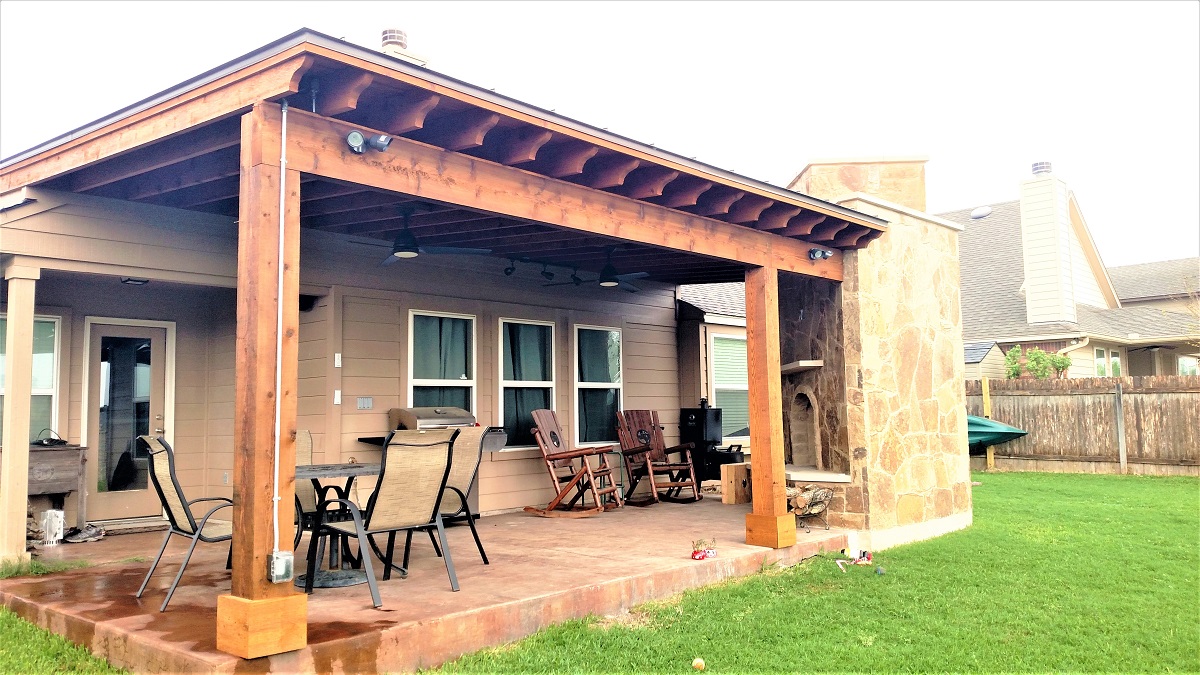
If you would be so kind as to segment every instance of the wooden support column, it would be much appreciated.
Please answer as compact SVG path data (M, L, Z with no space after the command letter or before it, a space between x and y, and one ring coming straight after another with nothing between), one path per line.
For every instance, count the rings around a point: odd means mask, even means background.
M268 567L274 545L273 524L275 505L273 501L275 426L275 396L281 400L281 430L279 446L279 549L292 551L293 524L299 289L300 172L288 169L285 175L284 254L279 258L280 156L280 107L259 103L242 120L235 373L233 555L231 594L218 597L217 648L247 659L299 649L306 645L307 596L294 590L292 583L272 583L268 577ZM276 392L277 312L283 306L282 385ZM278 294L278 265L284 266L283 293ZM265 107L274 109L269 119Z
M746 539L748 544L778 548L793 546L796 541L796 517L787 510L782 407L782 390L778 295L778 269L771 267L759 267L747 270L745 277L746 335L750 419L752 510L746 517Z
M3 451L0 465L0 562L23 562L29 559L26 549L26 529L28 494L30 415L32 388L33 335L35 288L41 270L13 267L4 272L7 288L5 382L3 414L3 435L0 442Z

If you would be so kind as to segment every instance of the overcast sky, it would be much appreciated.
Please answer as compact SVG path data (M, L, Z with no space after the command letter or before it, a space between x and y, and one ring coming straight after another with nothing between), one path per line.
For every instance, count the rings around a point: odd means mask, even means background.
M784 187L807 162L816 159L928 155L928 211L934 213L1015 199L1033 161L1048 161L1074 191L1107 266L1200 256L1200 2L933 3L641 2L428 3L424 2L2 2L0 6L0 156L7 157L105 115L304 27L376 49L384 27L408 32L410 49L429 59L429 68L625 136Z

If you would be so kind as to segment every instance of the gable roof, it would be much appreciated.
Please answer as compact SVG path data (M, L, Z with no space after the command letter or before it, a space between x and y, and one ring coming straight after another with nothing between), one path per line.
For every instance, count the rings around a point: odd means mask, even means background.
M1120 298L1126 300L1160 298L1172 296L1185 296L1191 293L1200 292L1200 256L1182 259L1113 267L1107 269Z
M743 281L726 283L701 284L697 285L684 285L679 287L679 299L692 305L706 313L737 317L745 317L745 294Z
M990 351L997 343L994 341L981 341L983 342L964 343L964 359L966 364L976 364L982 362Z

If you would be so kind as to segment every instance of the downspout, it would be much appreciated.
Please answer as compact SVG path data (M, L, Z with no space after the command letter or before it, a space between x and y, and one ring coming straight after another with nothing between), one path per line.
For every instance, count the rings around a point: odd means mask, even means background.
M1065 355L1069 352L1087 347L1090 342L1090 336L1085 336L1082 341L1077 344L1069 345L1057 351L1057 355Z
M273 479L273 538L272 561L279 555L280 526L279 504L281 500L279 488L281 419L282 358L284 309L284 250L286 219L285 183L286 179L286 127L288 104L285 98L282 103L280 170L279 181L279 211L277 273L277 335L275 375Z

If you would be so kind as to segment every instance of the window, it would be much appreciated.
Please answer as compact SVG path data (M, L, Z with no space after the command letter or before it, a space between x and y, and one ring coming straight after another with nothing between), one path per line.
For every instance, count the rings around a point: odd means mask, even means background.
M1177 370L1178 375L1200 375L1200 358L1189 356L1179 356Z
M439 406L460 408L473 412L475 379L474 370L474 317L437 314L420 314L413 312L411 316L410 337L411 405L417 407Z
M577 408L576 438L578 443L618 442L615 422L617 411L621 408L622 376L621 332L617 329L576 327L576 376L575 381Z
M57 432L57 399L58 369L57 362L59 327L59 320L55 318L34 318L32 388L30 426L30 441L36 439L43 430L49 429ZM2 433L2 414L4 402L5 382L5 368L7 349L6 341L7 323L4 317L0 315L0 433Z
M1110 351L1110 371L1113 377L1120 377L1122 374L1121 359L1119 351L1114 349Z
M744 338L724 336L713 336L711 353L712 362L712 395L714 406L722 409L722 436L727 437L749 437L749 414L746 342Z
M501 341L501 403L500 418L508 436L507 445L520 447L536 445L531 430L533 426L531 411L538 409L553 409L554 393L553 323L521 322L501 319L500 323Z
M1107 375L1106 352L1104 349L1098 348L1095 351L1095 372L1096 376L1102 377Z

